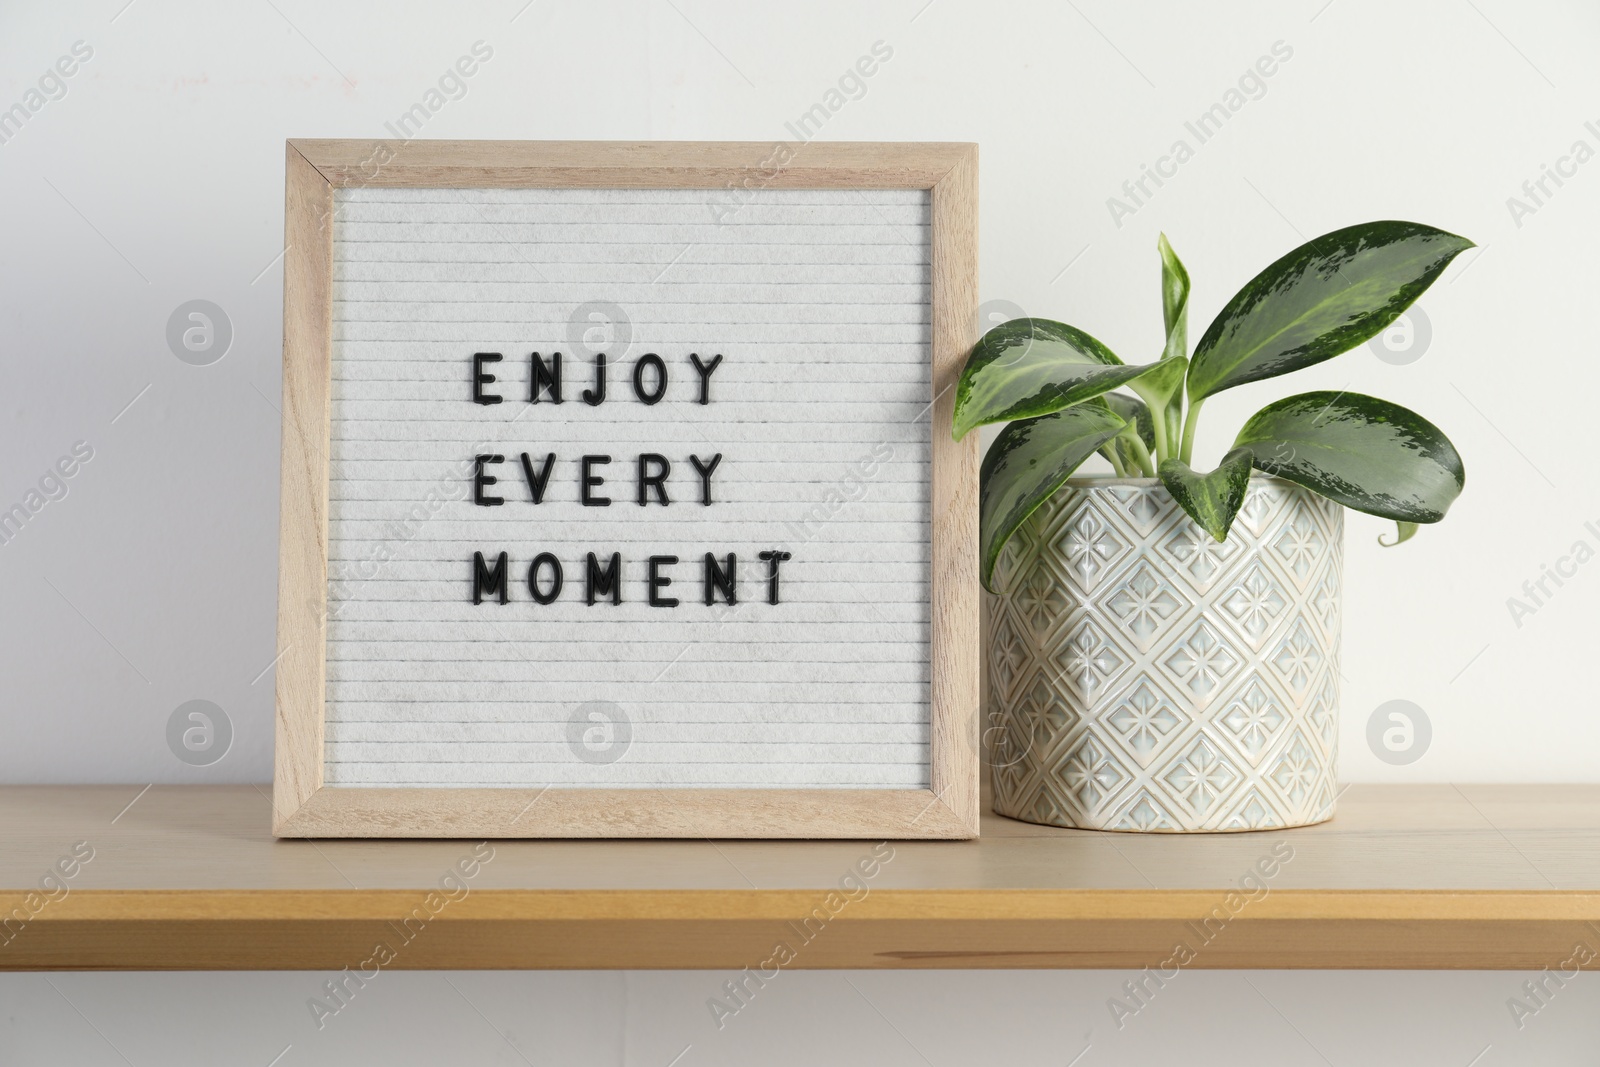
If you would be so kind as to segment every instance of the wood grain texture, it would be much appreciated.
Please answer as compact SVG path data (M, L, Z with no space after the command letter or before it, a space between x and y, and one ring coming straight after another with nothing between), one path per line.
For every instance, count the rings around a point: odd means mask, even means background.
M275 826L279 828L316 793L322 782L325 651L323 628L326 612L332 310L332 187L292 144L286 151L284 335L280 485L280 544L275 735Z
M976 146L964 144L811 143L407 142L291 140L286 215L284 446L279 628L277 756L272 830L283 837L814 837L914 839L971 837L978 832L978 707L976 542L977 446L949 441L950 391L970 338L976 303ZM334 186L672 188L743 190L771 188L931 189L933 370L936 401L931 412L933 606L929 790L826 790L404 789L333 788L323 784L325 641L332 260L332 190Z
M977 145L971 145L932 190L933 405L930 415L932 441L933 519L931 662L933 695L931 727L935 750L945 756L933 764L932 790L952 816L977 833L979 809L978 711L980 707L978 561L978 438L955 442L951 433L955 388L972 343L977 309Z
M1349 787L1333 822L1302 830L1226 835L1117 835L1045 828L984 816L982 840L930 842L499 841L329 842L273 841L266 830L267 790L255 787L59 787L0 788L0 825L7 827L0 877L0 969L359 968L380 941L392 946L401 968L759 968L780 940L792 944L800 968L1161 967L1183 941L1201 968L1540 968L1567 960L1578 943L1600 948L1600 786L1358 786ZM40 879L80 841L94 850L55 899L41 904ZM1269 854L1281 858L1262 891L1230 913L1229 894ZM495 850L443 905L442 879L484 846ZM845 895L840 880L854 871L864 891Z
M289 142L335 186L473 187L716 188L932 188L975 151L971 144L952 143L810 142L800 145L784 142L657 142L376 140L298 139Z
M633 837L734 839L793 837L931 839L972 836L976 829L950 809L932 789L802 789L380 788L323 786L275 830L281 836L327 837L492 838L588 838ZM941 765L936 740L934 767Z

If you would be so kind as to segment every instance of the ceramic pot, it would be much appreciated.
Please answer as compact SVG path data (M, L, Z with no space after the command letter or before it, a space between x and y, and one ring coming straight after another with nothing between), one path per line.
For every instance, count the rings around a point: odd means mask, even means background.
M1238 831L1308 825L1332 818L1335 801L1343 508L1282 479L1255 474L1226 542L1216 542L1184 513L1156 479L1075 478L1068 482L1013 536L996 569L989 644L993 807L997 814L1044 825L1144 832Z

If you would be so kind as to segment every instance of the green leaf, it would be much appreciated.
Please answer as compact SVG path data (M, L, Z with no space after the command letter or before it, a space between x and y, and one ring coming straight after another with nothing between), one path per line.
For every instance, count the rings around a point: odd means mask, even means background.
M1251 451L1247 448L1235 448L1226 455L1217 469L1204 475L1198 474L1181 460L1169 459L1160 464L1159 476L1170 493L1188 515L1218 542L1224 541L1247 491L1252 467Z
M1143 474L1139 455L1132 442L1131 435L1139 434L1148 454L1151 448L1149 441L1153 432L1153 424L1147 407L1137 398L1118 393L1109 393L1086 403L1106 406L1115 411L1128 424L1118 434L1098 450L1111 463L1114 473L1120 477L1139 477ZM1116 403L1106 403L1114 399Z
M1173 359L1187 356L1187 306L1190 289L1189 275L1171 247L1164 233L1159 236L1158 248L1162 262L1162 300L1166 342L1162 359Z
M1124 420L1100 405L1080 405L1040 417L1014 422L1004 429L986 455L980 473L980 523L981 575L984 586L992 591L992 574L1001 550L1018 527L1071 476L1086 459L1123 429Z
M1377 542L1384 547L1394 547L1410 539L1418 531L1418 524L1414 522L1398 521L1396 535L1394 541L1385 541L1380 534Z
M1154 422L1149 408L1141 399L1125 394L1112 392L1103 395L1102 399L1110 409L1125 421L1134 425L1142 441L1150 450L1155 447L1155 435Z
M1300 246L1265 269L1239 291L1213 321L1194 350L1188 377L1188 395L1192 402L1245 383L1279 375L1322 362L1372 338L1389 325L1427 289L1457 254L1475 245L1464 238L1422 224L1380 220L1331 232Z
M1166 338L1162 360L1173 365L1181 364L1186 373L1188 364L1187 309L1190 290L1189 274L1162 233L1158 241L1158 249L1162 262L1162 293L1163 315ZM1164 406L1157 409L1161 413L1162 439L1158 452L1163 456L1176 455L1183 418L1183 397L1181 388L1173 388Z
M1432 523L1441 520L1464 486L1464 469L1457 451L1443 432L1416 413L1388 401L1349 392L1320 391L1293 396L1268 405L1249 419L1234 443L1251 449L1256 468L1299 484L1355 510L1404 523Z
M1152 425L1158 444L1151 446L1164 455L1173 454L1174 419L1173 412L1181 410L1181 395L1188 364L1186 357L1180 355L1170 359L1165 357L1149 372L1130 382L1129 386L1148 404L1152 411L1167 413L1159 425Z
M1073 327L1047 319L1014 319L987 332L972 351L957 386L952 430L957 441L972 429L986 424L1042 415L1077 404L1125 384L1159 365L1126 366L1097 339Z
M1134 477L1143 476L1144 470L1140 454L1132 443L1131 436L1137 434L1145 449L1146 454L1153 454L1155 447L1154 440L1155 426L1148 407L1136 397L1112 392L1087 403L1106 405L1127 423L1123 430L1100 449L1119 475Z

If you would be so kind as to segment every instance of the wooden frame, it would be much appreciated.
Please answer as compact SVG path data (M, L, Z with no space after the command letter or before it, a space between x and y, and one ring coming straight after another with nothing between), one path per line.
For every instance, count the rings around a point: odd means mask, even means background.
M287 143L283 396L274 830L279 837L705 837L968 838L978 830L978 754L977 435L956 444L949 433L955 385L968 347L976 305L976 144L516 142L292 140ZM931 195L932 412L930 790L710 789L334 788L323 783L331 362L334 188L355 186L434 187L746 188L753 182L764 188L930 189Z

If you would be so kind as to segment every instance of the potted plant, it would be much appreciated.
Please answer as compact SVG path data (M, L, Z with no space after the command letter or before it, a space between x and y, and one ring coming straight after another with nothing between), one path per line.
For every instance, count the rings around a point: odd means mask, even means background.
M991 330L975 345L957 387L952 428L957 439L981 425L1007 422L981 465L980 577L991 594L992 781L996 813L1049 825L1136 831L1216 831L1306 825L1332 817L1335 795L1343 506L1396 521L1395 545L1443 517L1465 482L1461 459L1442 430L1398 404L1346 391L1305 392L1272 402L1248 419L1217 468L1204 474L1190 467L1196 426L1207 399L1227 389L1321 363L1376 336L1402 314L1472 242L1424 224L1384 220L1333 231L1296 248L1258 274L1225 305L1190 353L1186 342L1190 277L1163 235L1159 243L1166 344L1159 361L1130 366L1081 329L1045 319L1015 319ZM1072 477L1098 451L1112 464L1113 477Z

